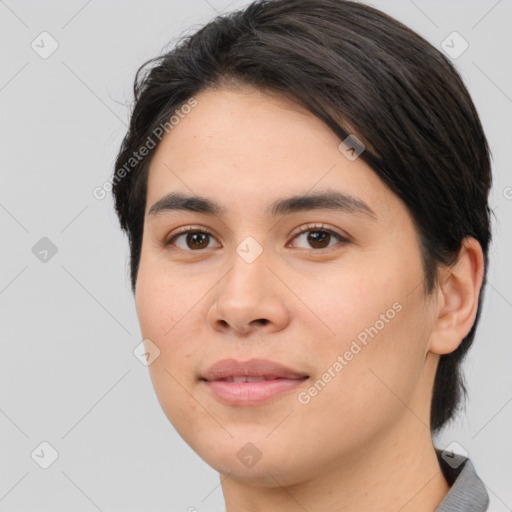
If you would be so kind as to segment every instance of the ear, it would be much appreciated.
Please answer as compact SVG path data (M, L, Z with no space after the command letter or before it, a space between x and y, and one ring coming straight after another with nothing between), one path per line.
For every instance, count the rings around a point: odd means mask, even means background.
M438 297L436 322L432 334L429 348L430 352L437 354L446 354L454 351L469 332L475 320L478 308L478 302L484 274L484 261L482 248L476 239L469 237L464 240L457 260L453 266L440 268L440 277L437 291Z

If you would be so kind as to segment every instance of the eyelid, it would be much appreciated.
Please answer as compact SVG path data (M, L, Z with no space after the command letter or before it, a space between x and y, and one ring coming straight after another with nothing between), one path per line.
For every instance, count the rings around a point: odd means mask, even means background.
M351 241L348 235L341 232L335 228L334 228L322 223L309 223L299 227L290 234L289 237L295 238L299 235L304 233L304 232L317 230L320 231L325 231L329 233L333 234L340 238L341 241L347 242Z
M188 225L190 226L185 226L178 228L165 238L164 245L170 245L173 240L178 236L182 234L193 232L198 232L207 234L217 239L217 235L210 229L197 225ZM200 252L199 250L194 252Z

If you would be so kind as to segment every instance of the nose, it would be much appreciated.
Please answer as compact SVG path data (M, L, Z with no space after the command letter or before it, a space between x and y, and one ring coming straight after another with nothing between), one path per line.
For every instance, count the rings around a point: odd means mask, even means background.
M276 275L276 268L269 268L269 262L264 253L255 260L249 263L237 254L230 260L231 267L215 288L213 301L208 313L208 322L214 330L227 334L231 333L238 336L246 336L255 331L262 331L268 334L285 328L290 320L290 311L289 294L286 287Z

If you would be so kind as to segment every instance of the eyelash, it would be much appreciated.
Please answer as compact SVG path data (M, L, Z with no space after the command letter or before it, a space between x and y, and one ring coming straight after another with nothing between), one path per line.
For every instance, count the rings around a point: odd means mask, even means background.
M321 224L308 224L292 236L293 241L301 235L310 231L313 232L320 232L327 233L339 239L338 244L324 248L319 249L313 248L302 250L308 250L317 252L331 249L340 243L346 244L351 242L348 238L340 233ZM177 231L169 238L168 238L164 244L166 246L171 246L178 237L182 235L197 233L205 234L214 237L212 233L205 229L189 226L185 226L187 227L181 228ZM204 251L204 249L193 250L187 249L186 250L178 247L178 249L188 252L194 252L198 253Z

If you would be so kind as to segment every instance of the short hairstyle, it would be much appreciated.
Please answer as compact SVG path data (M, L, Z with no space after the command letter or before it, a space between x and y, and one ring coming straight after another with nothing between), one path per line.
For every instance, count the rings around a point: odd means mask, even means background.
M170 117L195 95L204 90L250 85L262 91L291 98L322 120L342 140L353 133L367 148L360 156L392 191L405 203L417 231L424 272L424 293L431 293L437 284L438 266L455 264L464 237L473 236L483 248L485 266L483 285L486 281L490 237L490 213L487 200L491 185L490 151L478 114L460 76L446 57L418 34L379 10L357 2L344 0L257 0L240 10L218 16L192 34L181 36L169 50L141 65L135 77L133 108L128 131L122 143L115 165L113 188L116 212L129 240L131 287L135 292L141 249L149 163L158 143L127 170L126 164L161 126L169 126ZM472 343L480 315L483 292L482 286L475 323L455 351L441 356L435 377L431 409L431 429L434 433L455 416L466 390L459 365Z

